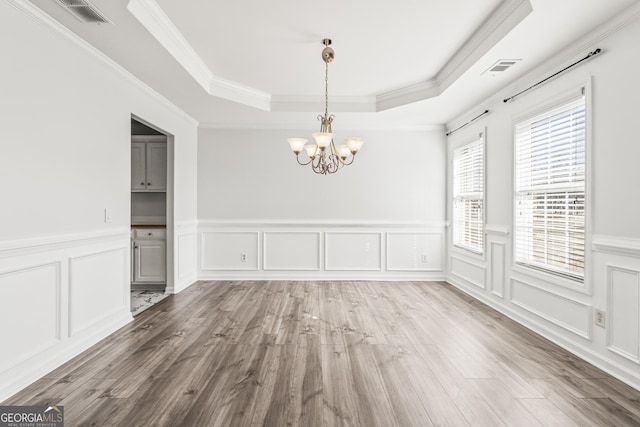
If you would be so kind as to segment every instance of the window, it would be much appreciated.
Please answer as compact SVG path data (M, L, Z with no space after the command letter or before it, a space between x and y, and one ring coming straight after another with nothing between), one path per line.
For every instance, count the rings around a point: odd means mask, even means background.
M515 262L521 264L574 279L584 280L585 232L585 154L586 142L585 119L585 96L580 97L528 120L515 124Z
M484 192L484 139L482 133L479 139L454 151L453 160L453 241L454 245L479 253L483 253L484 243L484 210L483 206Z

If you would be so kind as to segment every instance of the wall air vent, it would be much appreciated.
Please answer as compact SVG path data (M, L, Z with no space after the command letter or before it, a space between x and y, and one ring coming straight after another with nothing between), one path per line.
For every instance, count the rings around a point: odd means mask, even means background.
M485 74L494 75L502 73L516 64L516 63L521 61L521 59L501 59L495 63L488 69L481 74Z
M92 4L86 0L55 0L78 19L85 23L112 23L109 19Z

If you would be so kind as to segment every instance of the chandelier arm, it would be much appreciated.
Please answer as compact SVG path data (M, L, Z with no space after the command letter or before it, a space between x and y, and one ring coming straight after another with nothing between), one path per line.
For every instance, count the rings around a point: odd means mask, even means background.
M299 164L303 166L309 165L312 161L314 159L310 159L308 162L304 162L304 163L300 161L299 156L300 155L296 155L296 159L298 163Z
M314 171L318 171L322 168L320 166L322 162L322 158L324 154L323 152L320 152L313 161L312 163L312 167Z
M355 156L356 155L352 153L351 158L349 162L343 161L343 164L346 166L350 165L354 162Z

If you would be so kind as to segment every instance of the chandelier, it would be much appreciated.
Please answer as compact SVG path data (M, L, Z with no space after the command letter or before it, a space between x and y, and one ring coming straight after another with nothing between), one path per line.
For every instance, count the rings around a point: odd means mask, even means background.
M335 115L328 115L328 64L334 60L335 55L334 50L330 47L331 43L331 39L323 39L322 42L325 47L322 52L322 58L325 63L325 110L324 115L318 115L317 119L321 122L320 131L312 134L316 144L307 144L307 139L301 138L291 138L287 139L298 163L303 166L310 165L315 173L325 175L334 173L344 166L352 164L356 154L360 149L364 142L363 138L357 138L353 137L345 139L345 144L334 145L332 129L332 123ZM299 156L303 149L306 153L308 157L308 162L301 161Z

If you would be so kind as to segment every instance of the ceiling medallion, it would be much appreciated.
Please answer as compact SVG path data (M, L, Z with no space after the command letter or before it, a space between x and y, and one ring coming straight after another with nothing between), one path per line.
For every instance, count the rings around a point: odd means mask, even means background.
M332 129L332 123L334 115L328 115L328 64L334 60L335 56L334 50L330 47L331 43L331 39L323 39L322 42L325 47L322 52L322 58L325 63L325 110L324 115L318 115L318 119L321 123L320 132L311 134L317 144L307 144L307 139L301 138L291 138L287 139L296 158L299 164L305 166L310 164L314 172L318 174L333 174L343 167L352 164L356 155L365 141L361 138L350 137L345 139L345 144L339 145L334 144ZM301 162L299 156L304 148L309 160L305 162Z

